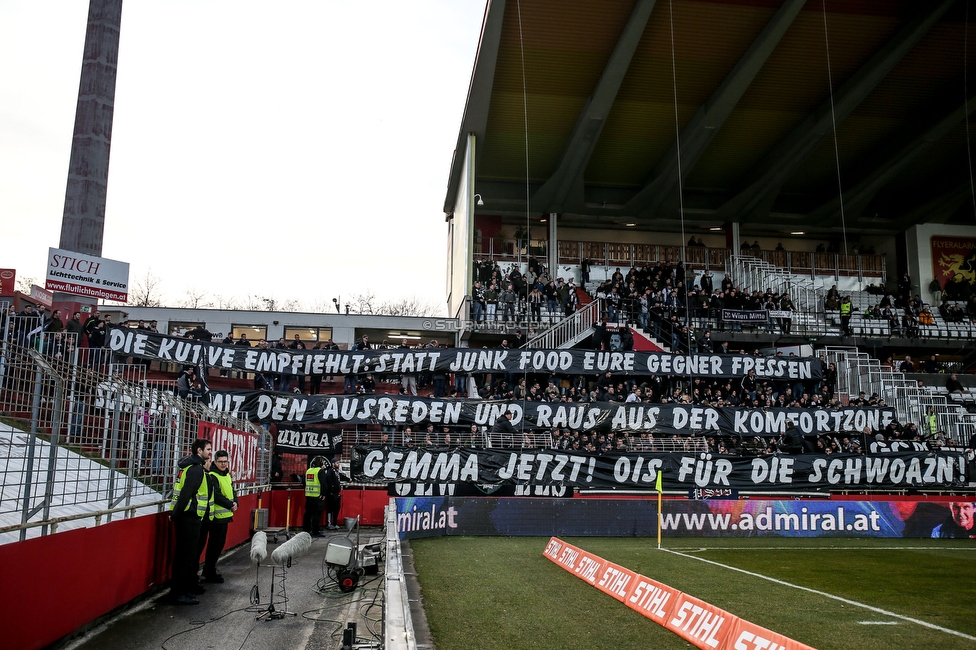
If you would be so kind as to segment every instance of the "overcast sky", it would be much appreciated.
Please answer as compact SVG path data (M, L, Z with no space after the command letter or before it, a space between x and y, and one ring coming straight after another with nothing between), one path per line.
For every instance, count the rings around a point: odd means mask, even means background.
M130 263L130 286L155 275L167 306L186 301L188 292L244 301L250 296L300 300L308 308L372 291L380 300L414 296L445 311L446 228L442 207L484 11L485 0L344 2L329 0L262 2L243 0L124 0L103 256ZM0 266L43 281L47 248L58 246L88 7L84 0L0 0Z

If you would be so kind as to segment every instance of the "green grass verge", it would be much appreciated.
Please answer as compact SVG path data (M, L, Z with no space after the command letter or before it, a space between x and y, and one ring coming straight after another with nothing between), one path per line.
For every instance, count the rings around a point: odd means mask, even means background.
M837 596L976 637L976 547L971 542L947 540L758 539L703 539L665 540L665 547L694 558L656 550L656 540L627 538L569 538L565 541L695 596L753 622L817 648L907 649L912 648L974 648L974 641L798 589L695 560L702 558ZM542 557L548 538L463 538L445 537L411 541L429 623L437 650L539 648L689 648L688 643ZM897 622L893 625L866 625L861 622Z

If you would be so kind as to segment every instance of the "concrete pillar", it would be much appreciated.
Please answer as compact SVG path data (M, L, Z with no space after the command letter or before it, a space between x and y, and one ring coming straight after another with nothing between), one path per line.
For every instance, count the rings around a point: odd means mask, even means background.
M88 20L69 167L60 241L60 248L95 256L102 256L102 250L108 174L121 20L122 0L90 0Z
M740 232L739 228L740 224L737 222L729 222L725 224L726 244L727 248L731 249L733 255L738 255L740 251L740 247L741 243L740 238Z
M558 262L559 258L557 230L557 213L550 213L548 216L548 264L551 276L554 280L558 275Z

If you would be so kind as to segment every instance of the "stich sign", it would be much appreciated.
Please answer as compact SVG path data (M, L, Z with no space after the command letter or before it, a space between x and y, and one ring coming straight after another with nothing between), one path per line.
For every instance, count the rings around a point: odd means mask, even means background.
M49 248L45 286L47 290L122 302L126 302L128 298L129 267L128 263L83 254L61 249Z
M814 650L808 646L759 626L678 590L603 559L552 536L543 553L544 557L639 613L663 626L698 648L705 650Z

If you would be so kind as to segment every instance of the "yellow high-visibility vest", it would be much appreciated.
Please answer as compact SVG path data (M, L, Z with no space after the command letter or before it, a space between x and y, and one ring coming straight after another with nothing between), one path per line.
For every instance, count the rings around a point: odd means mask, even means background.
M209 488L209 483L206 476L206 471L196 493L191 501L195 501L195 506L196 516L202 520L205 519L212 510L213 502L213 497ZM175 485L173 496L171 502L171 510L175 508L185 482L186 473L189 467L180 469ZM188 506L187 511L192 507Z
M316 498L320 497L322 493L321 484L319 476L321 469L320 467L311 467L306 471L305 490L305 494L307 498Z
M233 501L232 475L229 472L225 475L213 471L210 475L215 478L221 494L228 500ZM215 520L229 519L233 516L233 512L215 501L212 510L212 514L211 518Z

